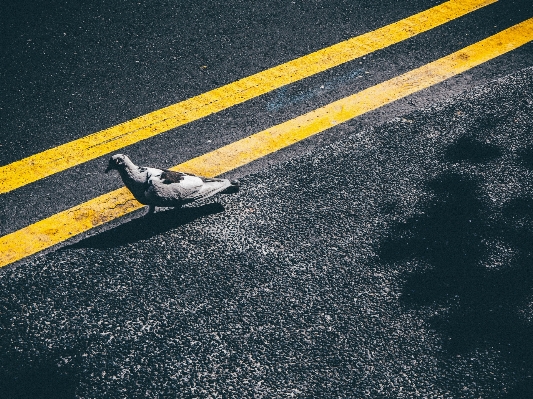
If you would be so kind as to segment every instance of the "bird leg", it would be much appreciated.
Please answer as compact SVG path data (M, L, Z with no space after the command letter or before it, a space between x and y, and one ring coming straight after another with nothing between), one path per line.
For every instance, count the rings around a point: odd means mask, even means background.
M156 209L155 205L149 205L149 207L148 211L145 215L145 217L147 217L155 213L155 207Z

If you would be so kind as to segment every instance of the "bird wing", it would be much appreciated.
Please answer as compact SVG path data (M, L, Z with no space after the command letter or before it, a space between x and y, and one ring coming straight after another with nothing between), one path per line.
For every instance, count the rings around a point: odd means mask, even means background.
M150 176L147 181L148 185L145 196L155 204L160 204L164 206L170 203L183 202L190 202L199 199L208 197L222 191L231 185L230 181L226 179L210 178L206 178L186 173L163 170L161 174Z

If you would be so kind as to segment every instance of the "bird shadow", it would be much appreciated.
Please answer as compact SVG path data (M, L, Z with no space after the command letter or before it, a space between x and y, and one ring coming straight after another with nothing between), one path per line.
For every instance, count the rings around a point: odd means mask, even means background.
M225 209L223 205L219 203L211 203L196 207L188 207L168 210L132 220L128 222L96 235L89 237L69 246L64 247L64 249L87 248L112 248L150 238L157 235L190 223L198 219L214 214L223 212Z
M384 263L394 263L414 260L421 267L408 274L401 295L402 305L411 308L431 307L445 311L435 311L429 319L430 325L442 334L443 346L448 356L454 358L459 354L465 354L477 349L496 350L504 357L506 364L510 365L521 375L533 375L533 365L530 361L533 357L533 328L523 313L531 298L533 283L533 232L530 228L533 224L533 199L522 195L509 201L498 211L486 198L482 178L457 164L462 162L477 165L497 160L503 153L496 147L468 137L458 140L445 151L445 163L455 163L460 171L452 172L447 169L426 183L427 197L419 214L393 226L378 247L378 254ZM533 397L533 384L531 378L523 378L504 398ZM523 157L526 163L533 158L528 150Z

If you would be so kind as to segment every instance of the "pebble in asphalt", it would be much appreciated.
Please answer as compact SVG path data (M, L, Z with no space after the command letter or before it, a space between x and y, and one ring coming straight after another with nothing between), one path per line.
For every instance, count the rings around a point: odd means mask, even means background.
M270 169L242 178L242 192L188 210L160 212L151 221L134 220L55 252L0 270L0 391L7 397L154 398L159 397L320 398L520 398L533 397L532 363L533 297L531 272L533 233L533 71L532 67L435 106L393 120L378 127L358 131L336 143Z

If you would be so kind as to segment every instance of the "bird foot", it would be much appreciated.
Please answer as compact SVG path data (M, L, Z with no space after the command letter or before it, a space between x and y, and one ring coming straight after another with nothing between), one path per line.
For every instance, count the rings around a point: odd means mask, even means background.
M148 210L143 217L146 218L147 218L154 214L155 212L155 206L151 205L149 205L149 209Z

